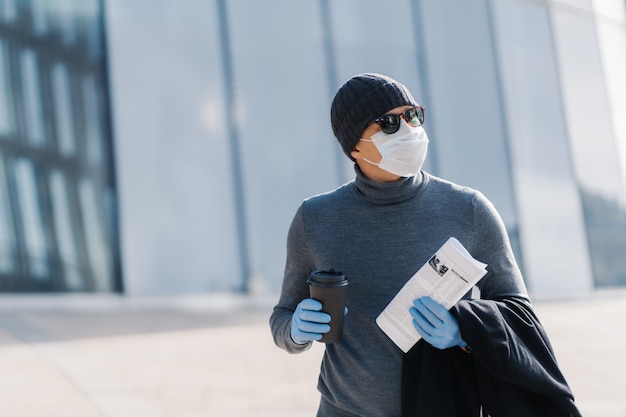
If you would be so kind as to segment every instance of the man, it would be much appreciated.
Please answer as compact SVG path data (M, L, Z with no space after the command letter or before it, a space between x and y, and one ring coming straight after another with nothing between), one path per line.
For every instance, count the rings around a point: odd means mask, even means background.
M321 310L321 302L310 298L306 279L312 271L333 269L344 273L350 281L345 301L349 310L345 318L342 340L326 346L318 383L321 399L317 416L379 416L390 417L407 415L476 417L485 411L509 416L501 398L521 398L518 402L526 401L526 377L524 369L505 378L512 388L501 394L493 386L500 387L500 371L480 364L487 355L503 355L501 350L519 315L518 306L533 316L524 282L513 255L503 222L492 204L478 191L451 183L422 171L428 145L428 137L423 127L424 111L404 85L384 75L367 73L354 76L338 89L331 107L331 122L334 133L344 153L355 162L356 179L333 191L305 200L295 214L287 239L287 257L281 296L269 320L275 343L290 353L304 352L329 329L329 316ZM488 264L488 272L478 285L482 300L462 300L451 312L427 297L417 299L410 308L414 327L423 339L406 355L376 325L375 319L405 283L451 235L456 237L476 259ZM538 368L549 369L547 393L538 394L565 398L566 407L571 401L571 394L557 369L543 368L541 352ZM535 353L524 350L521 356L505 359L505 367L518 361L534 361ZM532 344L546 335L532 333L524 343ZM504 322L481 326L492 317L505 317ZM557 416L577 415L569 409ZM474 387L476 380L484 381L478 389ZM492 340L493 344L485 345L483 340ZM536 407L533 396L530 407Z

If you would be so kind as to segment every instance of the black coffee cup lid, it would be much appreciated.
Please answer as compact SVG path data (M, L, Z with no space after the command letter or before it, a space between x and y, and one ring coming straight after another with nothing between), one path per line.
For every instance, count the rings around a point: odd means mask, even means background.
M348 281L347 280L344 274L340 272L333 269L328 270L317 270L312 272L309 277L307 281L311 281L319 283L335 283L344 281Z

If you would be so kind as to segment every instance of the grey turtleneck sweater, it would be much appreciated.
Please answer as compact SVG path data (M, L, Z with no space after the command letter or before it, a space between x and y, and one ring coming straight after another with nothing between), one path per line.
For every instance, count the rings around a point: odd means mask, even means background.
M304 352L310 345L297 345L290 337L291 317L298 303L310 295L306 280L311 271L322 269L334 269L342 272L350 279L345 302L350 312L345 318L342 341L326 345L318 385L322 398L318 416L400 416L401 375L403 352L376 326L375 319L402 286L450 236L456 237L476 259L488 264L488 274L480 281L481 299L492 299L512 296L527 298L525 286L514 258L502 220L493 206L480 192L448 182L424 172L415 177L403 178L393 183L377 183L366 178L357 167L356 179L331 192L306 199L295 213L287 239L287 258L280 299L269 320L275 344L291 353Z

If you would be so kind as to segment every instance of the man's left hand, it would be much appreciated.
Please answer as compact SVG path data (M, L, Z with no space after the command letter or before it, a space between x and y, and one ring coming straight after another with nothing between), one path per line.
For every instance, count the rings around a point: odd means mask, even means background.
M441 305L429 297L422 297L415 300L409 311L413 319L413 325L420 335L431 345L439 349L445 349L456 346L464 346L468 345L462 339L456 318L447 310Z

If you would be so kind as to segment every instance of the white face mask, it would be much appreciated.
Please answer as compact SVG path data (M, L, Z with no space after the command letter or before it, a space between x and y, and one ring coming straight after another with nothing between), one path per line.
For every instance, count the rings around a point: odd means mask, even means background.
M375 163L364 158L365 161L393 174L403 177L408 177L416 175L420 172L426 157L429 140L423 127L411 127L403 120L399 129L396 133L388 134L381 132L372 135L371 139L360 139L360 140L373 142L382 157L380 163Z

